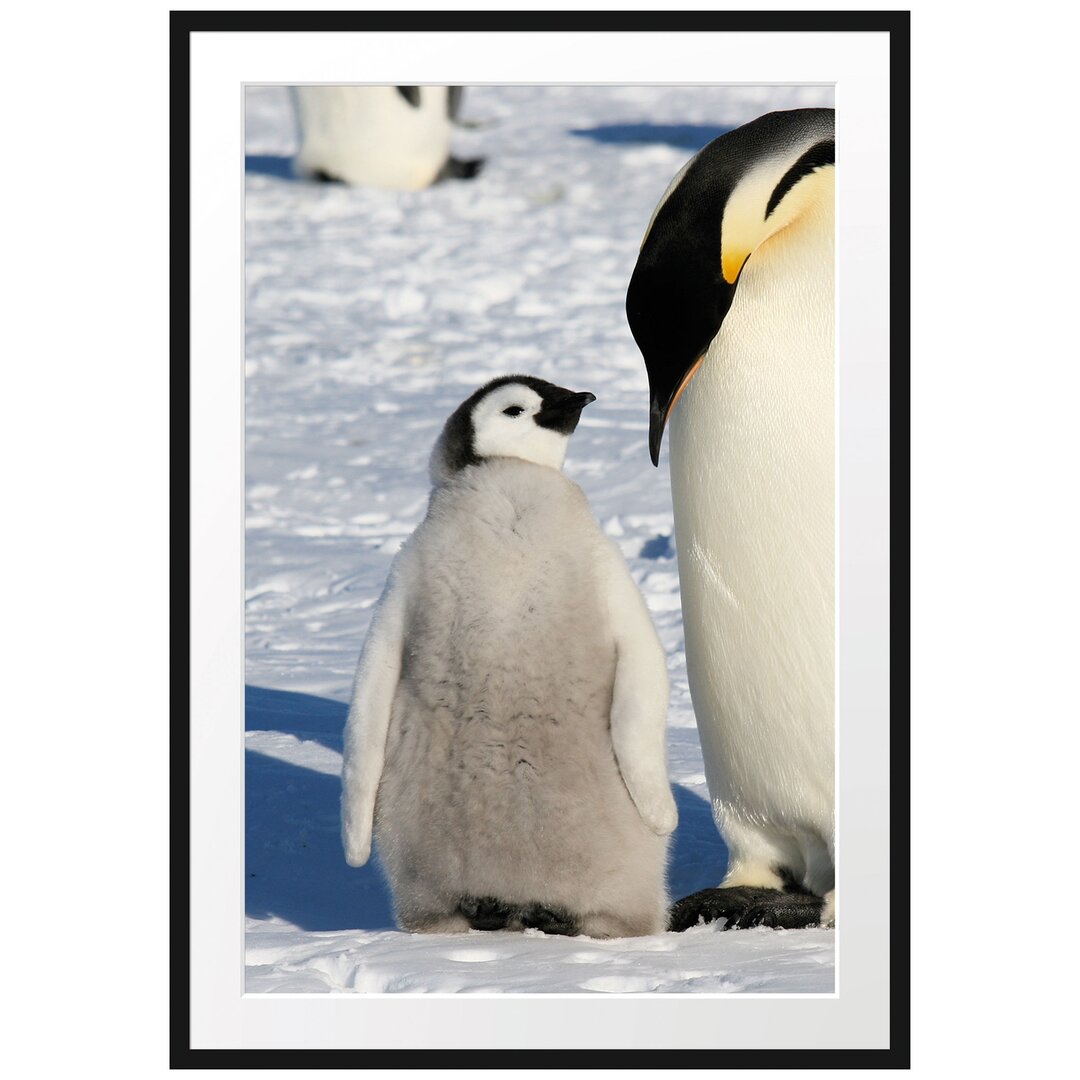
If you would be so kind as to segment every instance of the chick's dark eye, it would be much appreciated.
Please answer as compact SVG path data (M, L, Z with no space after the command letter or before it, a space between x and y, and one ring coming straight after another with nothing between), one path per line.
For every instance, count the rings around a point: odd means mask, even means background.
M516 406L511 406L503 410L504 415L515 417L524 412L524 408L514 405Z

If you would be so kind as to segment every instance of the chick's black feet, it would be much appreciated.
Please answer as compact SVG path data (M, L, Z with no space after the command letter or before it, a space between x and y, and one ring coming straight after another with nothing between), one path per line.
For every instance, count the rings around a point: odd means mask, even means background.
M458 910L468 921L471 928L478 930L510 930L537 929L547 934L567 936L575 936L580 932L576 919L568 913L547 908L539 904L510 904L492 897L466 897L461 900Z

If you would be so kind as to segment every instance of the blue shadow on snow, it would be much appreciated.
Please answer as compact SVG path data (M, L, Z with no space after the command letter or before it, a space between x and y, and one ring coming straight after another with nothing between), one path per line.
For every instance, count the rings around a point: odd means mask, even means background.
M247 685L245 689L246 720L245 727L247 731L274 731L294 735L299 738L314 741L339 753L343 751L343 735L348 709L344 703L308 694L268 689Z
M608 144L638 144L663 143L680 148L697 151L719 136L733 130L733 126L723 126L688 124L661 124L640 123L636 124L608 124L586 129L571 129L570 134Z
M644 543L639 553L639 557L654 560L667 560L676 557L671 534L658 534Z
M255 155L247 154L245 158L245 172L266 175L282 179L298 180L292 169L293 156L267 155Z
M308 931L326 931L347 929L374 930L395 928L389 891L374 860L361 869L347 866L340 841L340 777L296 765L250 750L246 753L245 780L246 833L246 912L253 917L278 916ZM312 695L247 686L246 691L246 731L276 731L341 752L347 707L342 703Z
M394 929L390 892L374 860L361 869L346 865L340 841L340 777L291 764L249 749L246 755L245 796L246 818L246 911L254 918L277 916L307 931ZM668 881L673 900L720 882L726 869L727 851L715 827L708 803L688 788L672 786L680 820L670 850ZM317 696L248 686L246 690L246 730L286 733L340 752L347 709L344 704Z

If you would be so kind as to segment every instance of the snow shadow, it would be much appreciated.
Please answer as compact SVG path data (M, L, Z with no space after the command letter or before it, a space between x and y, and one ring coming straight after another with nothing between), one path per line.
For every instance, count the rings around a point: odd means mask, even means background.
M645 542L639 552L639 557L654 560L668 560L676 557L672 534L658 534Z
M571 135L609 144L636 144L663 143L673 146L697 151L719 136L733 130L733 126L722 126L691 124L661 124L640 123L636 124L607 124L585 129L571 129Z
M719 885L727 870L728 851L715 825L709 803L691 790L675 783L672 789L678 811L679 821L669 851L667 877L669 890L672 900L677 900L699 890Z
M266 175L282 179L297 180L292 167L293 159L291 155L286 156L276 155L255 155L247 154L245 158L245 172Z
M345 863L340 836L340 777L290 764L250 750L246 753L246 909L248 916L264 919L274 915L308 931L379 930L395 928L389 892L374 861L359 869Z
M279 917L307 931L380 930L394 929L390 892L374 860L362 869L346 865L340 841L340 778L335 774L317 771L250 749L246 753L245 796L246 818L246 912L253 918ZM672 785L680 819L671 847L668 872L669 888L673 900L720 883L726 870L727 852L713 822L709 804L688 788ZM273 731L341 751L347 707L342 703L311 695L248 686L246 690L248 731Z
M249 749L246 755L245 778L246 835L246 913L255 918L277 916L307 931L394 929L390 893L374 861L359 869L345 863L340 836L340 776L317 771ZM246 730L276 732L342 752L347 705L318 696L247 686L246 691Z
M344 703L309 694L268 689L247 685L245 691L246 731L271 731L294 735L298 738L317 742L339 753L343 752L343 735L348 709Z

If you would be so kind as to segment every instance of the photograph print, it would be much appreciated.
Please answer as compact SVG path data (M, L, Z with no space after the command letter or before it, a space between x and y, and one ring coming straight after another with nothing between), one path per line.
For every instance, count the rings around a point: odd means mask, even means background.
M247 994L817 994L836 993L836 607L835 101L832 85L247 85L244 89L245 790L246 978Z

